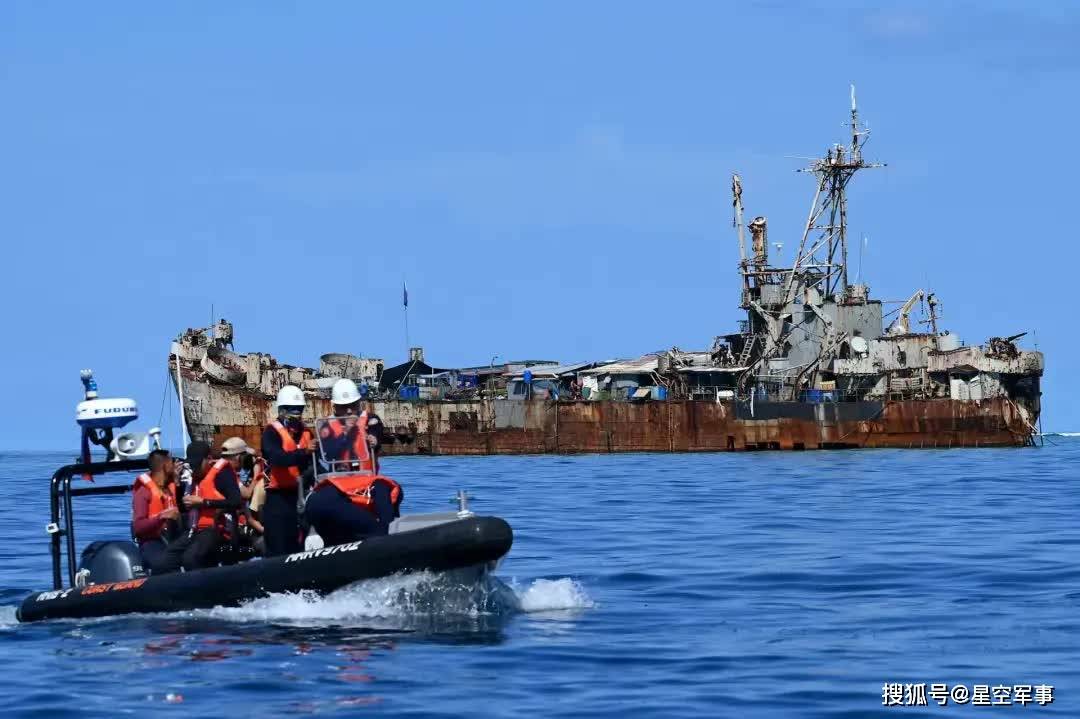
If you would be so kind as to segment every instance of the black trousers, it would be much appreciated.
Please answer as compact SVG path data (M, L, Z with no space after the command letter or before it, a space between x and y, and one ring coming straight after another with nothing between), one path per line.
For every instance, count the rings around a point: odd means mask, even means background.
M143 541L139 546L143 562L143 568L151 574L166 573L161 570L166 554L167 549L169 545L161 539Z
M261 509L261 519L264 529L265 557L286 555L302 551L302 542L300 537L299 518L297 507L297 491L267 490L265 502Z
M189 534L185 534L167 546L163 556L151 571L156 574L164 574L179 571L181 565L186 572L210 566L221 540L217 530L212 527Z
M305 516L323 540L326 547L357 541L366 537L386 534L394 517L394 512L387 486L377 483L371 490L379 518L371 512L352 503L346 495L331 485L326 485L312 493L308 499L305 509Z

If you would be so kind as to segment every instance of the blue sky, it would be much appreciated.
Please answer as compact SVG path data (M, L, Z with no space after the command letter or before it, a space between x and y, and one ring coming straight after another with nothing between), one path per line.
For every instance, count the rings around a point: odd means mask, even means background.
M0 231L6 256L0 294L8 318L0 364L9 397L0 448L73 447L79 368L95 368L104 393L136 397L148 425L160 416L169 340L187 326L205 325L214 311L235 323L238 349L269 351L284 361L312 365L324 351L347 351L399 362L405 353L400 283L409 282L411 336L435 365L485 364L494 355L572 360L634 355L664 347L703 348L740 319L729 191L730 172L742 172L747 213L768 215L771 239L794 248L812 194L810 178L792 171L844 134L849 82L856 83L862 115L874 132L866 154L890 165L861 175L850 192L852 232L870 236L861 272L876 297L898 300L927 285L942 299L946 325L970 343L1026 330L1047 355L1044 425L1049 431L1080 428L1071 289L1080 252L1074 239L1080 13L1061 4L986 3L906 4L884 9L856 3L789 3L753 3L284 3L95 3L7 2L0 5Z

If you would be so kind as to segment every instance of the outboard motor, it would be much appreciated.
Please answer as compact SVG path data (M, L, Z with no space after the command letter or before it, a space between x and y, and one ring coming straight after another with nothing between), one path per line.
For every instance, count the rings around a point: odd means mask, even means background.
M141 553L134 543L127 541L97 541L90 544L83 550L76 578L76 584L82 586L123 581L144 577L148 574L143 567Z

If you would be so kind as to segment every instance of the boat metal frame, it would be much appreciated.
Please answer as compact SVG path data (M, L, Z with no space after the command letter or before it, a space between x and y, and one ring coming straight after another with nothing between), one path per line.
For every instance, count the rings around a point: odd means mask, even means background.
M83 487L72 487L72 480L77 477L90 478L111 473L149 471L149 460L141 459L71 464L61 467L52 476L50 487L50 524L45 528L50 537L53 590L63 589L62 566L62 544L66 544L68 582L70 587L74 587L77 562L74 531L74 511L73 498L80 496L96 496L124 494L132 490L132 484L116 485L98 485Z

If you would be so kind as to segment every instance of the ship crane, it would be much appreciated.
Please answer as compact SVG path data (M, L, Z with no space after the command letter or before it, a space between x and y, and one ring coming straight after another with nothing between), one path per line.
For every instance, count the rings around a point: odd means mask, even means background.
M901 306L897 318L888 329L887 333L891 335L902 335L910 333L910 324L909 317L911 310L915 304L923 299L924 295L924 291L919 289Z

